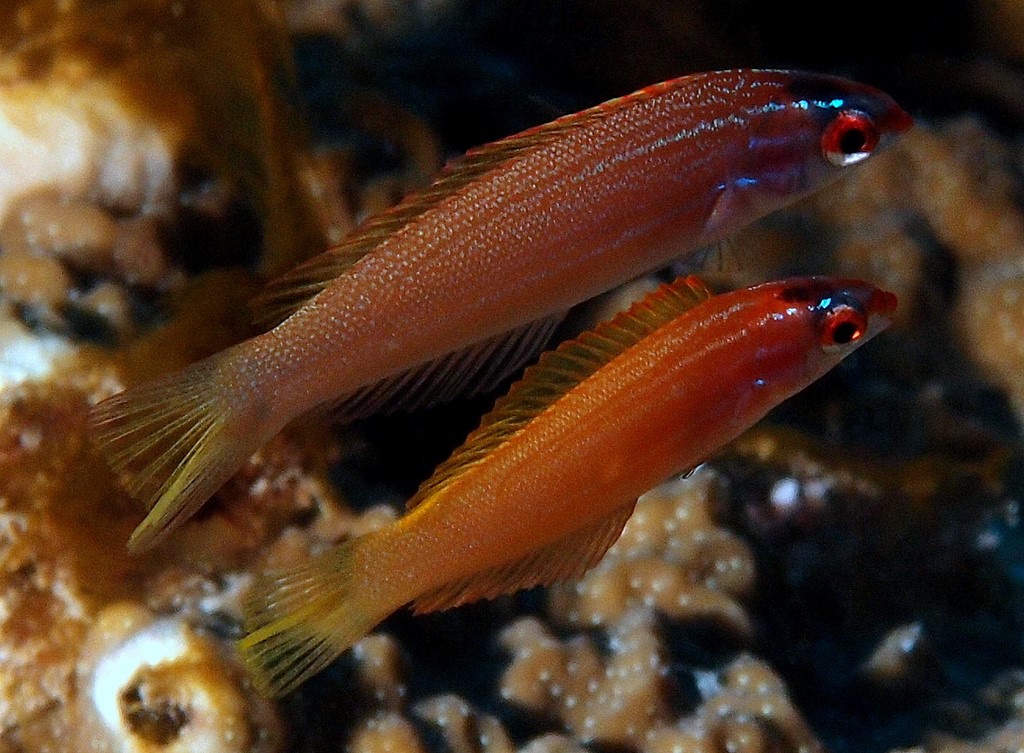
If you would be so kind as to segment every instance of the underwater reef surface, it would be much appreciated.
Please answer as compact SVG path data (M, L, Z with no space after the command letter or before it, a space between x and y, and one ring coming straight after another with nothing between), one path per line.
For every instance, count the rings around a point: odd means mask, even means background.
M1020 2L928 4L914 29L882 22L869 55L847 8L825 9L815 38L797 32L805 7L784 3L771 14L748 2L501 2L346 0L193 2L19 0L0 11L0 636L0 750L449 752L756 753L791 751L1008 751L1024 747L1024 543L1020 522L1024 485L1024 77ZM810 200L766 219L704 254L701 273L720 290L793 273L840 273L875 280L901 297L894 327L687 478L671 481L642 498L618 543L581 580L418 618L400 611L299 691L274 703L255 694L234 652L244 597L255 575L393 521L418 483L472 429L494 396L339 428L317 419L298 422L260 451L202 512L150 553L129 557L123 545L144 511L122 491L90 442L87 406L136 381L179 367L247 335L246 304L263 279L429 180L448 158L466 148L656 80L695 70L752 63L834 70L885 87L916 116L917 126L890 151ZM567 329L600 318L674 270L665 270L577 311ZM857 13L888 19L882 4L869 3Z

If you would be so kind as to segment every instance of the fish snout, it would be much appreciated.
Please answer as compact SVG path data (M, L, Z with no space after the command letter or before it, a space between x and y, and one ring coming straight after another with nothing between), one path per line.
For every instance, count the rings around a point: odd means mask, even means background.
M913 124L913 118L901 107L893 101L890 100L889 106L879 119L878 122L879 127L883 134L899 134L904 132L911 128Z
M870 295L866 308L868 315L868 330L865 335L865 339L869 339L892 324L898 304L898 299L895 294L875 287Z

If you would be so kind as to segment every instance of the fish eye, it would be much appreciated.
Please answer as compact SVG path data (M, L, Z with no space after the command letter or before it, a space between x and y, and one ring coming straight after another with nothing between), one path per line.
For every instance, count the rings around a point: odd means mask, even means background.
M822 153L830 163L839 166L847 166L861 161L869 156L878 144L879 134L877 127L869 115L859 110L843 110L826 126L821 139Z
M839 349L861 338L867 330L867 319L863 312L847 304L839 304L828 310L825 315L821 330L820 341L823 348L828 351Z

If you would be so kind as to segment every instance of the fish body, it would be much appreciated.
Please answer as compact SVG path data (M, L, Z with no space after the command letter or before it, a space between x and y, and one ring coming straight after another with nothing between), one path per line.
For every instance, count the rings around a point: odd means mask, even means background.
M567 308L725 236L756 219L815 190L910 125L910 118L884 93L840 78L782 71L737 70L693 75L665 82L469 152L427 188L362 226L346 241L271 285L261 301L276 327L161 381L129 390L101 404L93 413L100 444L131 492L153 506L129 544L133 549L151 545L199 506L257 449L293 418L323 404L339 404L342 418L364 415L384 407L413 407L492 386L537 350Z
M242 642L243 652L264 689L283 693L325 665L394 610L411 601L416 612L431 611L578 576L597 562L621 531L639 495L674 474L694 467L785 399L805 387L890 323L897 302L893 295L857 281L803 277L712 297L694 277L661 288L618 317L542 356L495 406L479 427L416 493L405 516L386 528L341 545L293 571L265 576L247 605L249 634Z

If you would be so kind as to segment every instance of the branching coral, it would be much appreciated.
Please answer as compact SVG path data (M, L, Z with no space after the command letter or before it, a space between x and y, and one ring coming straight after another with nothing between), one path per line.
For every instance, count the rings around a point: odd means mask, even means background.
M354 731L346 747L352 753L427 753L427 749L420 739L414 725L402 715L394 712L385 712L363 721Z
M699 687L703 701L693 714L680 720L672 726L651 730L643 753L664 753L668 751L687 751L739 753L760 753L764 751L797 751L801 753L814 753L823 749L787 696L786 688L776 673L766 663L748 656L741 656L723 669L701 674Z
M479 713L462 698L452 695L442 695L425 699L414 706L414 712L417 717L438 727L448 750L452 753L511 753L515 750L511 739L499 720L493 716Z
M501 694L507 701L571 730L577 739L654 750L761 750L769 738L784 740L783 750L815 749L816 743L788 701L782 684L764 664L743 658L722 672L694 669L694 678L705 703L688 715L674 720L680 692L670 674L667 648L656 626L655 613L676 625L709 619L739 640L750 637L749 617L740 602L753 586L753 556L746 546L711 520L715 497L723 494L718 475L704 468L692 477L667 484L643 497L623 534L604 559L577 583L555 591L548 606L557 622L577 626L603 626L608 633L608 656L585 634L559 641L538 621L524 618L504 631L502 641L514 656L501 681Z
M743 542L711 520L711 509L720 481L712 471L703 468L691 477L660 487L641 498L621 537L598 565L576 583L551 590L550 611L555 619L573 626L611 625L637 605L653 608L673 620L687 620L697 618L712 620L739 636L749 636L751 626L739 600L751 591L754 575L752 554Z
M683 751L750 753L767 750L814 751L820 746L789 700L783 683L767 665L750 657L740 657L721 670L693 670L701 703L689 713L673 720L672 711L679 690L671 684L665 648L648 611L636 611L619 621L611 633L607 660L591 640L580 635L564 641L554 638L540 622L527 618L512 624L504 634L504 643L513 653L513 660L502 680L502 695L508 701L543 716L553 717L580 741L639 748L647 753Z
M668 721L668 702L663 688L666 671L664 652L654 631L651 613L638 610L618 622L609 641L610 655L606 663L595 643L582 635L563 642L553 637L543 624L528 617L513 623L503 632L502 641L514 657L501 682L501 695L508 701L543 717L555 719L583 742L595 741L632 747L642 740L651 726Z

